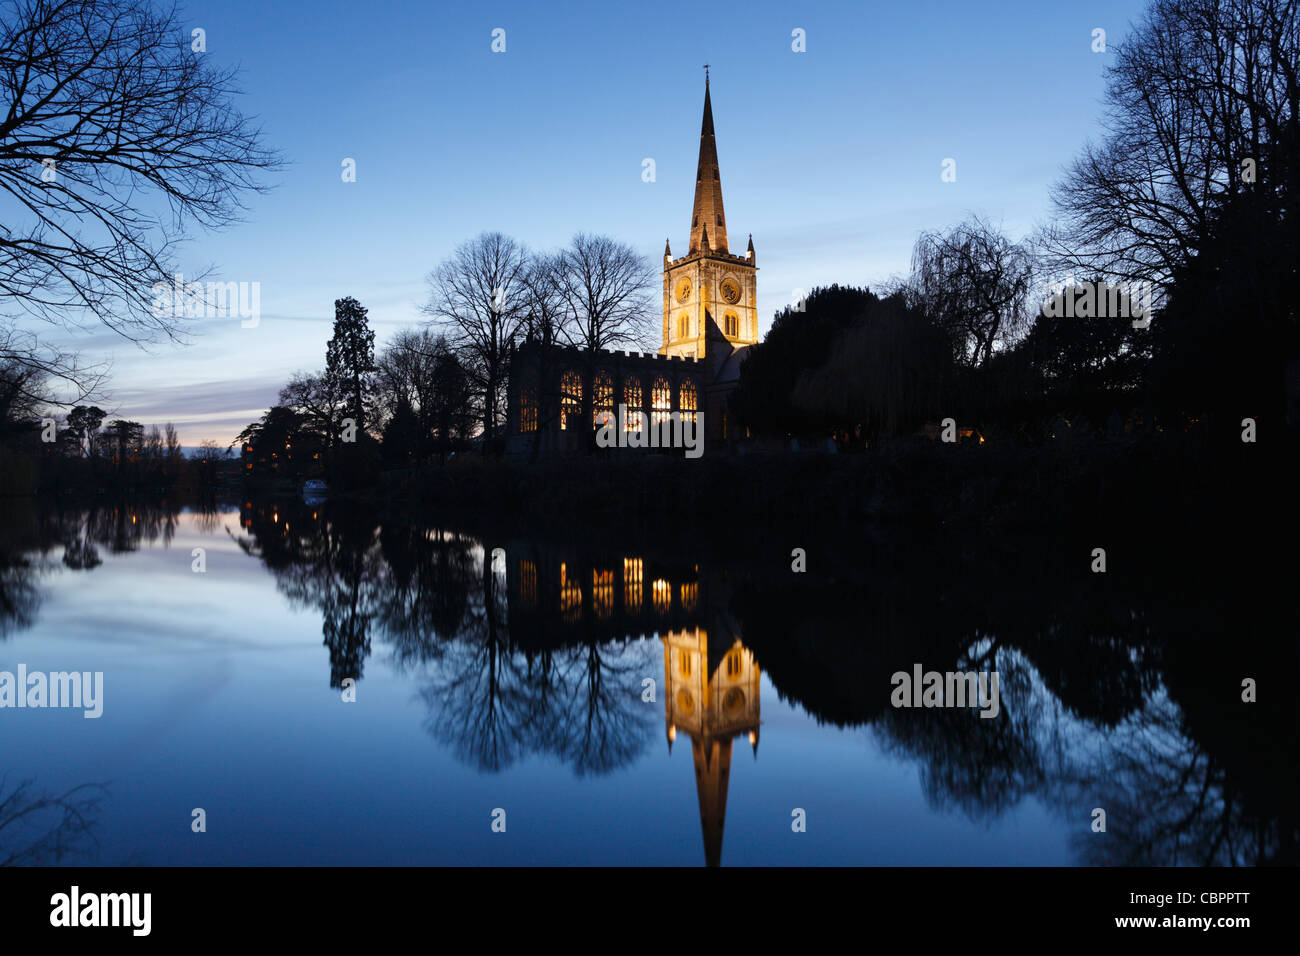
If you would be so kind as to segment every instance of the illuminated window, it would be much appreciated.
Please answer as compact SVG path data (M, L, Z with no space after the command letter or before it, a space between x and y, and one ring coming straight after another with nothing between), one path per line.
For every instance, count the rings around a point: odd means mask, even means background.
M681 385L679 393L679 404L682 420L694 423L697 421L698 398L695 384L689 380L684 380Z
M680 649L678 656L679 675L684 678L690 678L692 671L692 655L686 649Z
M582 379L576 371L570 370L564 372L561 378L561 409L560 426L561 430L567 429L568 419L571 415L576 416L580 414L582 402Z
M614 417L614 387L612 379L608 373L602 370L596 373L593 386L594 426L598 428L608 423L613 427Z
M662 378L656 378L651 390L652 412L651 422L652 428L657 427L668 421L671 408L671 389L668 382Z
M671 588L668 581L661 579L656 579L652 584L652 595L655 612L662 614L667 613L671 606Z
M566 564L562 562L560 566L560 603L562 615L566 623L575 623L581 616L582 597L580 584L576 578L571 580L568 576Z
M519 431L524 432L536 431L538 427L538 411L536 393L535 389L528 387L520 389L519 406Z
M535 608L537 600L537 568L533 561L525 559L519 562L519 592L522 603L529 608Z
M624 606L626 613L640 613L642 604L643 570L643 559L635 559L625 558L623 562Z
M727 654L725 659L726 675L729 677L734 678L740 675L742 668L742 660L740 651L736 650L732 650Z
M624 384L624 403L626 407L626 415L625 432L640 432L643 427L643 389L639 378L633 375L626 378Z
M593 610L598 619L607 619L612 615L614 599L614 570L593 570Z

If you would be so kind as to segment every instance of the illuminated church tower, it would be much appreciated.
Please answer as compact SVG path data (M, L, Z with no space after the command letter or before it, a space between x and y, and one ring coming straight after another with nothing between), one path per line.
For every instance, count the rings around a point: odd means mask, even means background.
M690 738L706 861L710 867L720 864L734 738L744 735L757 755L760 720L760 670L751 652L737 639L719 641L716 636L712 648L705 628L670 631L664 639L665 660L665 707L669 752L681 731Z
M673 260L668 242L665 247L663 281L663 343L658 354L704 359L707 340L726 340L727 352L757 343L756 267L752 236L744 256L730 254L708 81L706 71L706 87L689 246L686 256Z

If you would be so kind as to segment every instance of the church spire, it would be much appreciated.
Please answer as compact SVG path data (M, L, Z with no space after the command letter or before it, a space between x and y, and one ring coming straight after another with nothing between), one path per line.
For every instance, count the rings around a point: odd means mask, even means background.
M714 128L709 89L709 81L706 71L706 88L701 131L701 135L689 252L708 251L728 252L728 247ZM706 234L706 226L713 226L711 243Z

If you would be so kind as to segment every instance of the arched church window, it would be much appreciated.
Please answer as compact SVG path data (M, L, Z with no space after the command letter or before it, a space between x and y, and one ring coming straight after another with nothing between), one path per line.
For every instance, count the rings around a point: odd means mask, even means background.
M594 426L599 428L608 423L613 427L614 417L614 388L613 381L608 372L601 370L596 373L593 386Z
M643 424L643 389L640 379L634 375L628 375L624 382L624 404L626 408L625 431L630 432L638 432L642 430Z
M655 579L652 583L651 590L654 609L660 615L667 613L671 607L671 587L668 581L664 579Z
M602 570L592 569L592 605L595 616L600 619L607 619L612 615L614 606L614 570Z
M678 331L678 339L685 339L689 337L690 333L690 319L689 314L684 312L679 316Z
M738 337L738 316L733 312L728 312L724 314L724 333L730 337Z
M569 416L577 416L581 414L582 396L583 389L581 377L577 371L567 370L561 375L561 411L560 426L561 430L567 429Z
M643 560L639 558L624 558L623 563L624 598L624 610L628 613L640 613L642 604L643 570Z
M693 423L697 421L698 399L696 387L693 381L687 379L681 383L679 395L679 404L682 421L689 421Z
M538 412L536 390L531 387L520 388L519 399L519 432L532 432L537 430L538 424Z
M652 427L657 427L668 421L671 408L671 387L665 378L659 377L654 382L651 392L652 415L651 420Z

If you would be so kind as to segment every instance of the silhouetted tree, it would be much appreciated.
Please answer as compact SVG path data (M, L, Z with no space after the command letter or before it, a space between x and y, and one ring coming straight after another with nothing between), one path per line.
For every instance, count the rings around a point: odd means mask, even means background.
M178 317L169 310L154 310L154 283L172 286L174 246L189 223L221 227L239 218L242 193L260 187L255 177L278 163L259 143L260 131L235 109L234 75L191 46L189 31L176 8L158 8L147 0L11 0L0 24L0 101L9 104L0 126L0 182L12 202L0 235L0 314L10 320L0 325L0 356L44 369L85 394L95 386L103 368L88 368L29 333L19 335L12 319L22 315L64 327L86 314L129 340L171 339L179 333Z
M1034 259L1027 246L1013 242L978 217L972 217L946 232L926 231L918 238L912 253L911 273L904 288L910 304L919 309L950 334L955 359L974 368L987 364L995 349L1011 343L1029 326L1029 301L1034 279Z
M494 438L504 413L502 395L506 381L510 348L519 332L527 302L523 277L528 260L527 250L516 241L500 233L485 233L458 246L451 256L429 274L430 296L422 311L433 318L459 356L481 402L484 437Z
M326 379L335 384L337 391L347 396L348 408L359 436L366 432L365 403L369 375L374 369L374 333L369 327L366 309L354 298L346 297L335 301L335 314L333 334L327 345Z

